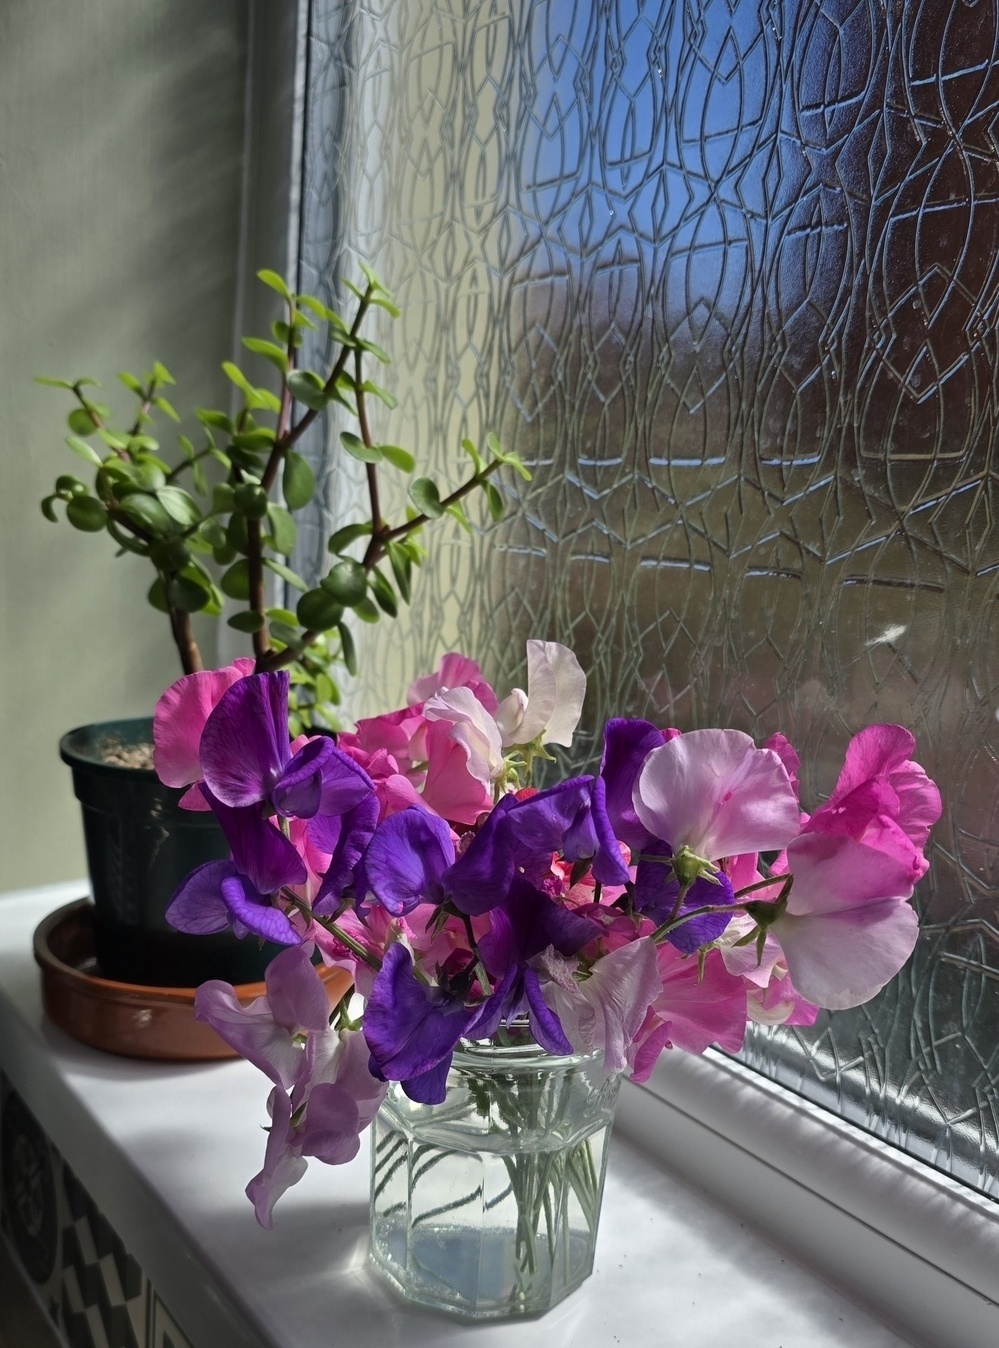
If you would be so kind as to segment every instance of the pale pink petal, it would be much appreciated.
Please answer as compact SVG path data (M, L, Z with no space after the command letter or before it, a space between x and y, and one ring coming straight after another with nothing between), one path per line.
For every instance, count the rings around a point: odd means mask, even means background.
M675 852L686 846L698 856L714 861L738 854L782 849L798 831L800 816L796 796L784 765L775 751L757 748L750 737L736 730L710 730L691 731L652 751L644 763L634 790L634 805L640 821L656 837L668 842Z
M862 1004L876 994L901 968L913 950L918 933L918 920L908 901L912 890L911 871L906 862L848 837L805 832L788 847L788 861L794 880L785 912L772 924L771 931L780 943L787 969L799 993L810 1002L829 1009L842 1009Z
M434 695L425 705L426 719L434 724L444 722L451 724L451 738L462 745L466 753L468 772L487 787L503 770L504 764L500 733L495 720L467 688L457 688ZM428 727L427 754L431 757L430 732Z
M543 985L544 999L559 1017L567 1037L577 1051L602 1052L604 1072L609 1076L623 1071L628 1064L628 1052L645 1019L648 1008L662 990L662 980L658 969L656 948L650 939L641 939L622 946L596 961L587 979L565 986L564 978Z
M504 746L528 744L540 739L543 744L552 743L569 746L580 717L586 688L586 677L574 653L559 643L532 640L527 641L528 677L527 695L517 688L500 706L497 717L501 724Z

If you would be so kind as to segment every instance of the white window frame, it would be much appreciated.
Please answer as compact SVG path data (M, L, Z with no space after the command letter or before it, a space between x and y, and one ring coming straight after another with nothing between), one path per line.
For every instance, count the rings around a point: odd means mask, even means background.
M999 1343L999 1210L994 1201L720 1053L710 1051L699 1058L678 1051L664 1055L647 1087L625 1083L618 1112L623 1128L684 1178L918 1343L948 1348L988 1348ZM298 248L308 0L275 6L267 0L252 0L250 54L247 84L247 134L237 334L266 324L256 270L267 265L295 275ZM274 207L280 200L288 204L284 215Z
M664 1055L647 1087L625 1085L618 1113L628 1133L695 1185L915 1341L945 1348L987 1348L999 1342L999 1214L994 1201L722 1054L710 1050L701 1058L677 1051Z

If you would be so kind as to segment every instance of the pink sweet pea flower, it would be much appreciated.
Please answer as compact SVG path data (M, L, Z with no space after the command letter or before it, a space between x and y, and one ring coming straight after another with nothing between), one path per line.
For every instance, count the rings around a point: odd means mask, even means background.
M681 956L669 943L658 946L658 966L663 988L649 1011L628 1055L632 1079L638 1082L647 1081L663 1049L673 1047L700 1055L714 1042L727 1052L737 1052L744 1040L747 1008L745 983L727 971L718 950L710 950L704 962L702 977L697 958Z
M707 729L686 733L653 750L646 758L634 790L633 803L640 822L657 838L667 842L675 854L685 847L698 856L713 861L740 854L782 849L799 830L800 816L796 795L784 764L776 751L758 748L749 736L736 730Z
M492 805L492 782L503 773L504 765L499 733L494 719L467 688L457 688L433 696L425 705L425 714L429 723L426 734L427 756L427 773L422 792L423 802L444 818L459 823L471 824Z
M338 736L338 746L367 768L364 756L372 756L383 750L394 760L398 772L410 776L419 771L418 765L424 764L427 756L425 735L427 723L421 703L375 717L362 719L357 722L356 733L343 733Z
M828 1009L845 1009L867 1002L900 970L914 948L918 933L917 916L908 902L914 888L909 861L844 836L811 831L796 838L787 849L787 864L794 878L785 910L768 927L780 944L787 970L797 991L810 1002Z
M485 679L477 662L456 652L452 652L443 656L436 672L422 677L413 682L408 690L407 701L411 706L425 702L438 693L461 687L468 688L489 714L493 714L497 711L498 699L490 684Z
M774 977L764 988L751 983L747 990L747 1007L749 1019L763 1025L794 1025L810 1026L814 1024L820 1008L802 997L795 988L789 976L785 973L780 977Z
M254 663L251 659L239 658L231 665L221 669L184 675L173 683L162 695L156 705L153 728L154 746L154 766L161 781L172 787L188 786L202 779L199 750L202 733L209 716L224 694L235 682L253 673ZM200 796L188 808L208 809Z
M573 977L576 961L562 958L552 947L543 953L539 960L551 980L541 985L545 1001L558 1017L566 1036L577 1052L602 1052L604 1072L609 1076L623 1071L628 1064L628 1052L644 1021L649 1008L662 991L662 979L658 971L656 947L650 939L638 939L619 947L595 962L586 978L578 980Z
M919 764L910 759L915 749L915 738L900 725L880 724L865 728L851 740L846 753L845 764L830 800L807 821L803 831L848 836L909 863L913 882L922 877L929 865L922 853L931 828L941 814L940 792Z

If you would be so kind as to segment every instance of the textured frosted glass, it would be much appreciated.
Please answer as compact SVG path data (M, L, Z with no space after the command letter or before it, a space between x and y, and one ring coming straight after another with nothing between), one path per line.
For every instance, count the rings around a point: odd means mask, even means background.
M494 428L534 469L532 484L505 483L513 509L503 524L469 540L449 522L436 530L410 618L365 635L367 672L352 706L384 707L454 642L475 653L502 685L523 672L523 639L532 634L572 643L591 674L578 762L593 762L597 730L608 713L641 715L682 727L724 722L764 736L780 726L803 752L807 801L829 792L848 735L875 717L909 725L946 798L929 875L918 891L924 931L912 964L871 1007L824 1018L814 1030L754 1033L744 1055L756 1067L978 1186L996 1188L999 998L997 927L999 622L994 442L999 401L996 328L999 291L999 30L995 0L585 2L378 0L363 5L314 0L311 39L301 283L326 291L363 256L391 282L406 313L383 338L396 359L388 378L401 407L377 432L411 446L452 477L460 470L460 438ZM311 445L341 520L360 484L332 453L334 426ZM316 534L306 533L301 565L322 565Z

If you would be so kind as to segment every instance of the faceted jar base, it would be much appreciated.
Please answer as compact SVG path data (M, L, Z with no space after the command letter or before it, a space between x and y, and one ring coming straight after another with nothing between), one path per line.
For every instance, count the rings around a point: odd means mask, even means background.
M550 1057L541 1050L474 1045L456 1054L443 1105L415 1105L394 1085L372 1129L371 1255L374 1263L404 1297L416 1303L475 1320L542 1314L579 1286L592 1270L608 1142L619 1081L604 1079L599 1056Z

